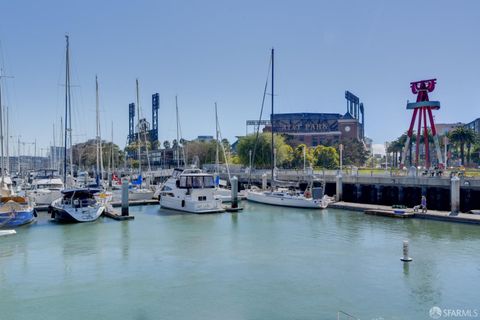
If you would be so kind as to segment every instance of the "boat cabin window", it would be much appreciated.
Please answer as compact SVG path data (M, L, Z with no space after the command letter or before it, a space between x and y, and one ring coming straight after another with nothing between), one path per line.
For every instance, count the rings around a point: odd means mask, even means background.
M215 186L213 178L213 176L181 176L180 179L179 184L179 188L192 188L196 189L205 188L214 188Z

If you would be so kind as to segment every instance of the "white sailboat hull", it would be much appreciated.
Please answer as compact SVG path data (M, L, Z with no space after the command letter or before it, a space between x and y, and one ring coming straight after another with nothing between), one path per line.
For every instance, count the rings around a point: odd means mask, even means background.
M162 208L164 208L176 210L193 213L210 213L221 212L225 211L221 204L221 200L215 199L204 201L197 201L187 197L184 199L166 196L162 196L160 199L160 204Z
M39 190L31 191L27 192L27 195L30 199L36 205L50 205L53 201L62 197L61 190L37 189Z
M68 204L61 204L61 198L53 201L51 208L52 212L52 216L56 221L63 222L91 222L97 220L103 213L105 209L105 206L100 204L91 205L83 207L75 207Z
M323 209L328 206L328 201L323 199L319 199L307 198L302 195L289 195L285 193L265 191L247 191L247 200L260 203L272 205L291 207L304 208Z

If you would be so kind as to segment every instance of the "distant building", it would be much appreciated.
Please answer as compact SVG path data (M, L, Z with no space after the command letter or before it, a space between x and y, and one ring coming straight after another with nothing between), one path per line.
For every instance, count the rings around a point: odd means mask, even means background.
M273 125L273 132L287 135L288 143L292 145L305 144L308 146L329 145L337 142L343 139L356 139L360 141L364 141L365 126L364 107L357 96L346 90L345 95L347 102L347 111L345 114L333 113L294 113L274 114L271 118ZM267 120L258 121L252 120L247 120L247 131L249 126L264 126L263 132L271 132L272 128L272 123Z
M214 137L209 135L201 135L203 136L199 136L194 140L201 142L209 142L214 140Z
M478 118L469 123L465 124L465 127L467 127L473 130L478 134L480 134L480 118Z
M453 123L442 123L436 124L436 129L438 134L440 135L444 135L450 132L459 127L464 127L469 128L476 132L478 134L480 134L480 118L478 118L466 124L461 122Z
M465 126L464 125L464 124L460 122L456 122L458 123L441 123L435 124L435 127L438 135L444 135L453 130L459 127Z

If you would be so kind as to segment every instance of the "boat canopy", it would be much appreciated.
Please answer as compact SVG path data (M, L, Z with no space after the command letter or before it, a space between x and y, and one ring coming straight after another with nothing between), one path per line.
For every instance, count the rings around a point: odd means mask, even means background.
M64 197L73 197L71 196L80 197L87 197L94 196L92 195L101 191L101 189L95 188L77 188L75 189L66 189L61 191Z

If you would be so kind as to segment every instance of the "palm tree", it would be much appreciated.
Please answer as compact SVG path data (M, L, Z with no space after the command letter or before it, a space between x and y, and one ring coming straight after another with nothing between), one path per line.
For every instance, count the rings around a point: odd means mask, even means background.
M464 150L466 144L468 149L468 158L470 158L470 151L471 145L475 143L476 139L476 133L472 129L465 127L461 126L456 128L449 133L449 138L453 144L460 148L461 164L464 165L465 154Z

